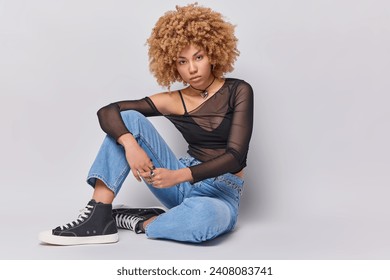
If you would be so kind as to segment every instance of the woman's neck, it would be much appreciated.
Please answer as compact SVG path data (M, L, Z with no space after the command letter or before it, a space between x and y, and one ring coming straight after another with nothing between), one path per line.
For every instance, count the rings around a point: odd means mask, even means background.
M224 83L224 79L218 78L215 77L215 79L213 78L211 81L209 86L204 89L200 89L192 87L191 85L189 86L185 89L187 94L193 96L198 96L204 99L206 99L210 96L212 95L220 89ZM204 91L208 92L207 93L207 96L205 97Z

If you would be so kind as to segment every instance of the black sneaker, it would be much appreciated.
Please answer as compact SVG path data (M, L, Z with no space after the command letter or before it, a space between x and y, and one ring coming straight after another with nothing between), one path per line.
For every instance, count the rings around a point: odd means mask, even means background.
M81 212L81 213L77 219L65 225L56 228L50 231L41 232L39 235L39 240L45 243L60 245L78 245L85 244L108 243L118 242L118 233L116 225L115 227L115 222L112 216L112 204L97 203L93 198L88 204Z
M120 206L115 206L112 211L112 215L115 221L118 228L124 229L128 229L138 234L144 232L140 226L142 222L154 216L157 216L165 212L165 210L157 207L153 208L130 208L121 204Z

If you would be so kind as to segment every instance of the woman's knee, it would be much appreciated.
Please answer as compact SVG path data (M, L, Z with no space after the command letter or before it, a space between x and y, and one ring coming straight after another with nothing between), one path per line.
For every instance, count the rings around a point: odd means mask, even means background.
M194 242L197 243L206 241L214 238L226 232L231 228L232 220L231 212L228 206L223 202L217 199L208 197L192 197L184 200L183 203L174 209L169 218L169 227L164 234L164 238L174 239L174 240Z
M125 123L136 120L137 119L144 118L146 117L137 111L135 110L125 110L127 111L122 111L120 112L122 119Z
M191 209L190 211L192 212L198 217L206 224L217 224L221 226L221 227L228 226L232 217L231 216L231 212L229 207L222 201L214 198L206 197L199 197L195 198L191 198L183 202Z
M128 110L120 112L121 116L122 119L128 130L132 132L134 134L138 134L140 130L141 127L147 127L150 123L145 116L137 111L133 110Z

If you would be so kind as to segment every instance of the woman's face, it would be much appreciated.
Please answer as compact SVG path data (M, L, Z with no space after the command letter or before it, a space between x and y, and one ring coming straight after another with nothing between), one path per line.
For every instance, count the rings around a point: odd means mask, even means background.
M211 65L205 51L196 47L189 45L183 49L180 53L176 62L176 66L179 73L183 81L198 89L206 88L214 77L211 70Z

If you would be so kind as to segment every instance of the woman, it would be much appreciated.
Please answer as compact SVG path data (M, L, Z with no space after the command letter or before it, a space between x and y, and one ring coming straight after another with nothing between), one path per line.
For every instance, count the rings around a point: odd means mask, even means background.
M46 243L62 245L70 245L94 243L109 243L118 241L117 228L126 228L138 233L146 233L147 237L189 242L200 242L212 239L233 229L237 221L239 201L243 183L243 178L253 121L253 93L250 84L238 79L224 78L224 74L233 70L233 64L239 53L233 25L223 20L222 15L210 9L192 4L166 13L158 20L147 42L149 47L150 69L159 84L168 88L168 92L159 93L139 100L115 102L98 110L99 123L107 135L89 172L87 182L95 188L91 200L75 221L40 234L40 240ZM130 170L138 181L143 180L152 192L168 209L150 208L139 209L129 208L112 209L112 203ZM178 159L146 117L165 116L176 126L188 143L188 155ZM185 86L182 90L169 91L173 82L183 82Z

